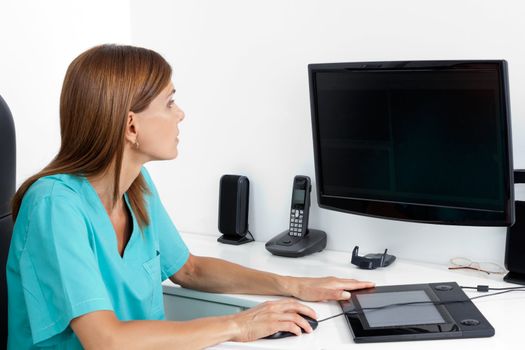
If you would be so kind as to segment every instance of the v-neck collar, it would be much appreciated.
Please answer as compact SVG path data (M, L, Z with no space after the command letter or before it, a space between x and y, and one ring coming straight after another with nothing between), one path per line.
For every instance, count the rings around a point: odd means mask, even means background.
M112 242L114 254L119 260L124 261L129 260L130 251L136 240L136 236L139 236L138 223L130 204L127 192L124 195L124 202L131 216L132 224L132 229L130 237L124 249L122 256L120 254L118 248L118 244L115 230L107 212L96 191L92 185L86 177L80 176L83 182L83 187L86 191L88 196L88 200L96 211L98 217L103 221L104 226L104 232L110 232L112 237L110 239Z

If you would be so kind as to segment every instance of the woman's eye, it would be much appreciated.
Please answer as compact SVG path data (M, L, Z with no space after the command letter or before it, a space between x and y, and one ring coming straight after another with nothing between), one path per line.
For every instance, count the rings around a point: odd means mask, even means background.
M169 101L168 106L168 107L172 107L173 106L175 102L173 98L172 100Z

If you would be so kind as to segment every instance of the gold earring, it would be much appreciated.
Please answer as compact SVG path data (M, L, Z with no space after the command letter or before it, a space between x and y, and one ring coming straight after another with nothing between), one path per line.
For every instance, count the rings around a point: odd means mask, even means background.
M138 140L139 139L135 140L134 145L136 149L139 149L139 144Z

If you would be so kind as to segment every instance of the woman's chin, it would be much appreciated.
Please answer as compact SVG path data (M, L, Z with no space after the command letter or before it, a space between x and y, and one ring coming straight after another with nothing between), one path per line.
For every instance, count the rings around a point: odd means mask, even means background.
M175 150L171 155L169 159L172 160L177 158L178 154L178 150L176 147Z
M176 150L171 152L172 153L158 154L150 157L151 162L152 161L157 161L172 160L177 158L178 154L178 150L174 149Z

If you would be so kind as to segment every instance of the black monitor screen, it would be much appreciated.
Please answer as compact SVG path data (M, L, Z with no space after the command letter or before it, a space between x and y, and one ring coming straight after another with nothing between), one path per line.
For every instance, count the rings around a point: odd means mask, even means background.
M388 68L354 69L352 65L343 69L329 67L310 67L312 101L318 190L320 196L334 199L335 208L355 212L355 207L345 208L344 199L355 199L367 201L365 214L375 215L372 208L386 202L417 206L427 206L423 217L411 217L410 213L391 209L381 216L421 221L480 223L486 220L507 224L510 214L509 199L511 190L510 130L508 124L508 114L501 62L472 64L447 64L443 67L422 67ZM430 207L458 208L464 211L449 210L429 212ZM463 213L471 210L478 219L470 220Z

